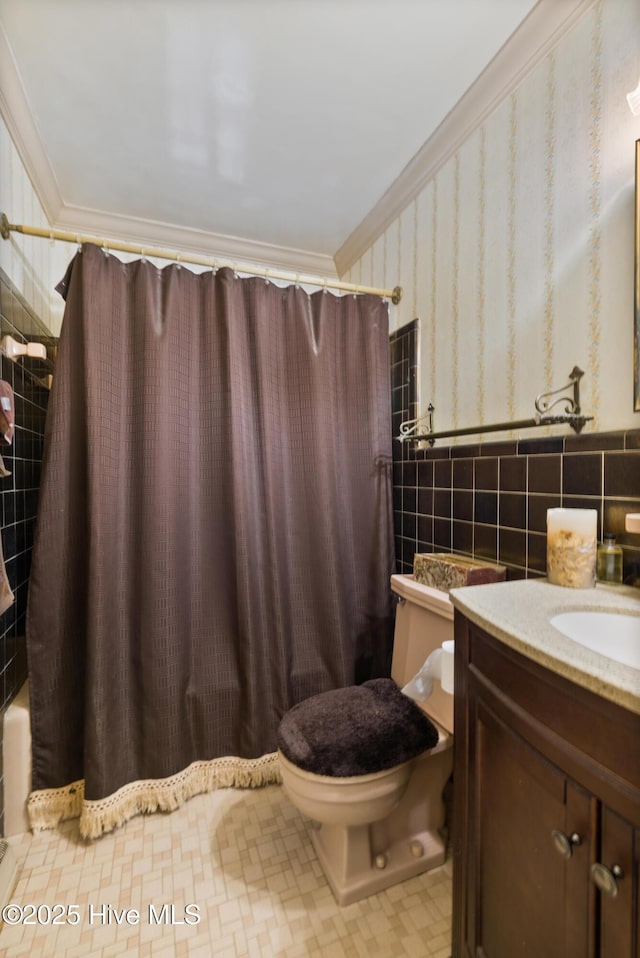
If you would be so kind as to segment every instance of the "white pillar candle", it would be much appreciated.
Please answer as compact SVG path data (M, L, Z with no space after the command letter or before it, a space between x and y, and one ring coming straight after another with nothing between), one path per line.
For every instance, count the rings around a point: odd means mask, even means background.
M547 510L547 576L550 583L573 588L591 588L595 586L596 576L597 542L597 509L556 508Z

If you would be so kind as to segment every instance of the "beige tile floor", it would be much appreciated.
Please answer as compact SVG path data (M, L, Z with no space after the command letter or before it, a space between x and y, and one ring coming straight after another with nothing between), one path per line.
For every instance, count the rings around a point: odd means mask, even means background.
M42 924L4 926L0 932L0 954L9 958L52 956L67 958L131 956L167 958L256 958L318 956L322 958L400 958L448 958L450 951L451 909L451 863L345 908L338 907L320 869L308 836L309 823L293 808L278 785L256 790L223 790L194 798L174 813L139 817L92 844L80 840L75 822L65 823L56 831L16 837L10 840L19 861L18 883L11 900L20 905L77 905L78 923L47 924L48 909L40 909ZM198 905L199 924L183 923L186 905ZM122 915L121 909L137 909L139 924L133 915Z

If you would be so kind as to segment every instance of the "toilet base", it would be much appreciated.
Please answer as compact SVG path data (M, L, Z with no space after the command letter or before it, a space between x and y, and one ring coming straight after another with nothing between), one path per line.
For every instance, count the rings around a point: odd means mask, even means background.
M398 804L386 818L369 824L347 825L334 823L317 825L312 832L312 842L324 873L338 903L348 905L443 864L446 858L446 840L444 833L446 814L443 791L452 771L453 760L452 737L446 736L434 749L415 760L408 785Z
M325 876L339 905L344 907L445 863L446 845L439 833L419 832L406 839L397 841L372 858L371 826L353 826L321 825L312 830L312 842ZM423 851L419 857L411 850L419 845ZM384 867L378 867L375 859L384 860Z

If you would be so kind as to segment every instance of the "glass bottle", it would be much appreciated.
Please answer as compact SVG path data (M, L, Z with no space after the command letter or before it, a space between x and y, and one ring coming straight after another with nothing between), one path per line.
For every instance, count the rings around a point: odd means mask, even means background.
M622 583L623 579L623 551L621 547L616 544L616 538L614 534L610 533L604 533L603 542L598 548L597 555L597 579L602 582L615 583Z

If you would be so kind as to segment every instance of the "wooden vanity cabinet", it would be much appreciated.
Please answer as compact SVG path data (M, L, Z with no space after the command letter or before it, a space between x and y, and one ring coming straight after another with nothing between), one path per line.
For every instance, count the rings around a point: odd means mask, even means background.
M640 958L639 881L640 837L640 717L542 667L473 624L456 609L453 842L454 866L453 958Z

